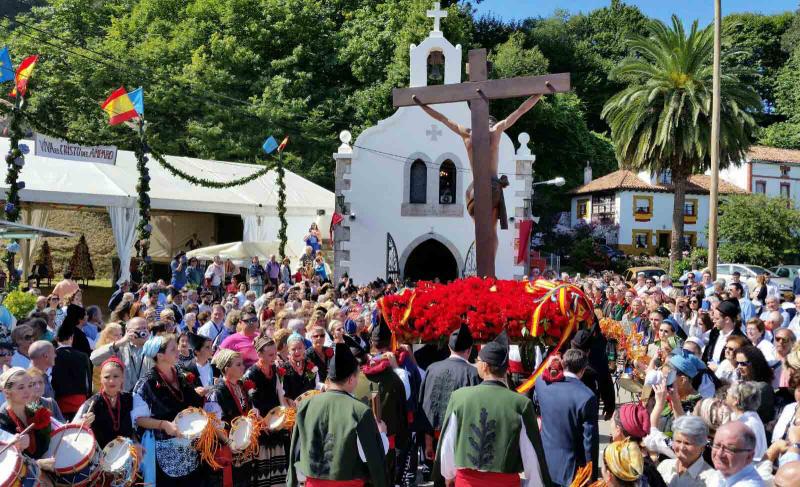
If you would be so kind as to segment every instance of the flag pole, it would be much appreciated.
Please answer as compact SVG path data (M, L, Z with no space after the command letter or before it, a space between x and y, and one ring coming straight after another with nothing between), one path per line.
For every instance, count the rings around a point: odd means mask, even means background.
M712 102L711 146L710 150L711 164L711 182L709 208L708 258L708 268L713 280L717 277L718 204L719 164L720 106L721 84L720 78L721 72L721 0L714 0L715 17L714 24L713 78L712 89L713 93Z

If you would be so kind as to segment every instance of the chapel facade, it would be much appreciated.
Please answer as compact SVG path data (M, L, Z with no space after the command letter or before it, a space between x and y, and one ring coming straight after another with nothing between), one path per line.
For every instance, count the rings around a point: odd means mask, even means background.
M344 219L334 227L335 277L337 281L345 272L357 283L367 283L379 277L413 281L439 279L444 281L475 274L475 233L473 221L467 211L465 191L472 181L472 171L463 141L459 136L415 106L398 108L394 114L362 132L353 143L349 131L340 133L342 144L333 156L336 162L335 189L337 202L336 210ZM511 184L503 191L510 223L507 230L498 229L499 243L496 262L497 278L521 278L525 272L525 262L517 263L517 246L519 242L519 223L529 212L533 177L532 168L535 157L528 148L529 136L522 132L518 138L520 145L517 150L507 134L503 135L499 152L498 176L506 175ZM410 87L420 87L438 83L450 84L462 82L462 50L460 45L453 46L439 29L438 19L447 14L435 8L427 14L435 19L434 28L422 43L410 46ZM464 127L470 127L470 112L466 101L431 106ZM500 119L508 114L496 114Z

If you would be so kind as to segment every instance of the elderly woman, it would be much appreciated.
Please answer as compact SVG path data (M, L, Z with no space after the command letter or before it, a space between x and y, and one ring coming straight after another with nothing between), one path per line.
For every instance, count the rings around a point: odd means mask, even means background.
M602 473L604 486L609 487L636 487L640 485L639 480L643 477L644 463L644 458L638 445L628 440L615 441L607 446L602 455Z
M172 334L176 333L177 323L175 315L174 310L166 308L161 311L159 317L159 322L163 325L166 332Z
M245 363L246 368L252 365L258 360L258 355L254 347L254 342L258 335L259 329L259 321L254 306L249 305L244 307L239 315L239 321L236 327L236 332L226 337L219 345L219 349L228 349L240 353Z
M318 370L314 363L306 357L305 353L306 349L303 337L297 333L293 333L287 340L288 359L282 368L283 382L285 397L294 400L301 394L310 390L319 389L321 385L319 381Z
M26 369L30 366L30 359L28 353L30 346L35 340L35 336L33 328L31 326L23 324L17 326L12 330L11 337L12 341L16 348L16 352L13 355L11 361L11 366Z
M752 381L736 382L728 389L726 401L733 411L732 420L741 422L747 425L754 432L756 439L756 445L754 455L754 461L759 462L766 452L768 443L763 423L757 412L760 402L760 396L758 392L758 386Z
M708 440L708 428L702 419L696 416L680 416L673 424L673 434L672 449L676 458L662 461L658 467L658 471L667 485L677 485L689 487L701 487L712 485L715 477L715 472L712 466L705 462L702 455Z
M746 335L750 342L761 351L768 363L776 359L775 347L770 341L765 338L766 329L764 322L760 319L755 317L748 320L746 326Z

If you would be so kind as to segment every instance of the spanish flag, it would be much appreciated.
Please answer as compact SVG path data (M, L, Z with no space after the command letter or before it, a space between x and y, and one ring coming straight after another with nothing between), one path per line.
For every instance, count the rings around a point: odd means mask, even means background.
M25 96L27 91L28 81L32 73L34 67L38 59L38 55L31 55L23 60L18 67L15 76L15 86L11 93L11 97L16 97L19 92L19 96Z
M127 92L124 87L120 87L109 96L101 106L104 111L109 115L109 125L116 125L135 118L139 116Z
M289 138L287 135L282 141L278 147L277 150L278 152L282 152L288 144Z

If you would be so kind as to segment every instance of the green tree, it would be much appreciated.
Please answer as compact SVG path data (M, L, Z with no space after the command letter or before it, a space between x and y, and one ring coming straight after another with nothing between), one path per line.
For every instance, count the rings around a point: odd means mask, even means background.
M761 135L760 142L767 145L793 149L800 149L800 86L797 81L800 77L800 48L793 52L787 63L782 67L777 77L775 88L776 111L787 120L776 123L766 128Z
M797 254L800 247L800 211L792 207L788 200L781 198L770 198L764 195L730 195L720 201L719 234L720 238L719 255L722 260L728 262L744 262L768 267L783 263Z
M696 21L687 33L680 20L673 15L671 28L655 20L651 25L650 37L634 36L631 40L631 49L635 56L627 59L613 71L614 75L631 80L628 86L609 100L603 110L603 116L609 123L617 155L623 166L637 171L646 170L655 173L671 170L674 192L670 259L672 268L681 254L684 228L683 212L687 182L690 175L703 171L709 166L712 84L713 25L699 31ZM720 161L722 167L743 161L756 125L751 113L760 107L760 99L757 93L740 81L738 70L729 69L722 74Z

